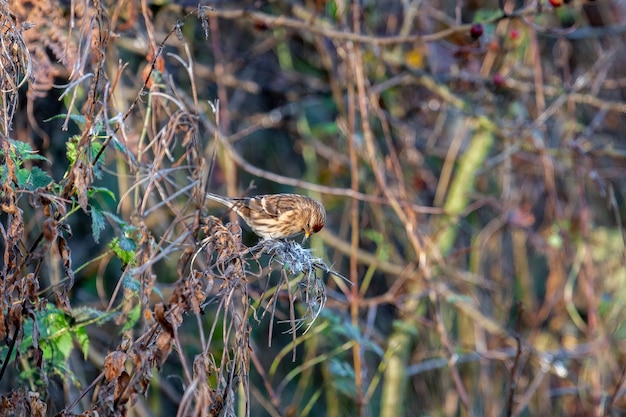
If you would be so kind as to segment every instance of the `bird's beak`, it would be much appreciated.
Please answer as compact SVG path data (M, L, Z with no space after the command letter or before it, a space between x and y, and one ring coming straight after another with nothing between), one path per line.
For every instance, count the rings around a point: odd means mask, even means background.
M309 228L305 229L305 240L309 238L311 235L311 233L309 229L307 229Z

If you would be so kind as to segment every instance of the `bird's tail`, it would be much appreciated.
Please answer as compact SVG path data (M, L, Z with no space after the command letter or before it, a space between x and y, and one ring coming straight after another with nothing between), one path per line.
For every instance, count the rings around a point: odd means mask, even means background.
M232 207L233 203L233 201L225 197L221 196L220 195L207 192L205 195L208 199L218 202L228 207Z

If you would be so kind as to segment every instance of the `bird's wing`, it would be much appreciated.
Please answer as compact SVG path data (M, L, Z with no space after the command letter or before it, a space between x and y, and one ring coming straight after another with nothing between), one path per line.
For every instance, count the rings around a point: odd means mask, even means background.
M295 210L294 204L294 200L291 195L287 194L276 194L269 196L262 196L261 198L257 198L257 203L264 212L273 217L279 217L285 213Z

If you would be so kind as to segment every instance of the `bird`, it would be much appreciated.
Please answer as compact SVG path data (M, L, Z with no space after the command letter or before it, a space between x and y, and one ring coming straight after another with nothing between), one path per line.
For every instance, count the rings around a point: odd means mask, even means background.
M206 198L220 203L228 207L238 214L252 230L255 234L264 239L286 239L304 233L307 240L312 234L319 232L324 226L326 221L326 212L324 206L316 200L299 194L270 194L239 198L226 197L211 193L206 193Z

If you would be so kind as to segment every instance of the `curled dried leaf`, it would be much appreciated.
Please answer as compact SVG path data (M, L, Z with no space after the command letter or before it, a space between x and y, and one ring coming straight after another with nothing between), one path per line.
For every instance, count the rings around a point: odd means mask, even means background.
M157 367L160 369L163 364L164 364L172 349L172 337L169 333L163 332L159 334L159 335L156 341L157 350L154 355L154 359Z
M128 356L125 352L121 351L113 351L108 354L105 358L104 367L104 375L107 381L111 382L121 376L122 372L125 370L124 365L126 360Z
M115 388L114 393L114 397L117 403L121 405L127 403L129 399L131 394L132 388L129 387L130 377L128 373L124 370L117 379Z

